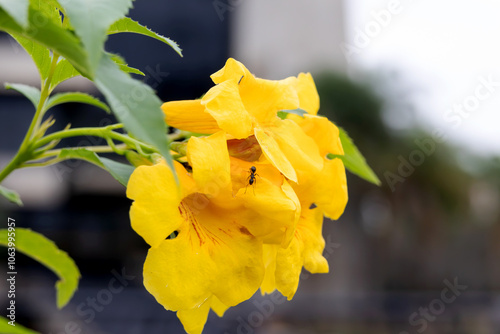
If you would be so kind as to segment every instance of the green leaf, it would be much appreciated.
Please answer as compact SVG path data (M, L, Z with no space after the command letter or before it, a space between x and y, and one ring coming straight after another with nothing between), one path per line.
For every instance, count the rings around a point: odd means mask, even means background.
M41 79L44 80L48 77L49 70L50 68L51 58L49 49L48 49L40 44L36 43L29 39L21 36L17 34L12 34L12 36L26 51L30 55L38 69Z
M68 60L79 72L90 78L92 73L90 70L86 52L82 47L78 38L70 31L66 30L54 23L47 17L40 12L30 7L29 12L29 25L28 29L24 29L19 25L4 11L0 8L0 29L10 34L16 34L29 39L53 50Z
M77 76L81 75L70 62L69 63L65 58L59 60L55 68L52 78L51 82L50 87L51 90L59 84L64 81Z
M27 85L21 84L16 84L6 83L5 86L8 89L12 89L18 91L31 101L33 105L37 108L40 100L41 93L39 89L38 88Z
M15 233L15 242L16 250L34 259L53 271L59 278L56 284L57 298L57 308L63 308L69 301L78 287L78 283L80 276L80 272L72 259L65 252L61 250L51 241L42 235L29 229L21 228L16 228ZM0 245L8 246L7 230L3 228L0 232Z
M16 22L16 23L25 28L28 26L28 16L29 0L0 0L0 5Z
M103 54L104 44L107 37L107 32L108 28L112 23L125 16L132 6L132 0L116 0L112 1L94 0L71 0L69 1L60 1L63 7L77 36L79 36L87 53L89 58L90 72L94 74L100 63L100 59Z
M23 326L16 322L15 321L15 326L9 325L8 323L10 320L6 318L2 317L0 317L0 333L3 334L39 334L39 332L34 331Z
M24 205L23 204L18 193L14 191L9 189L2 186L0 186L0 194L6 198L10 201L20 206Z
M329 154L328 158L332 159L337 158L341 159L348 170L369 182L380 186L381 182L371 168L369 167L364 158L351 139L348 135L343 129L339 127L339 134L340 138L344 151L344 155L337 155Z
M173 171L174 169L166 134L166 125L161 107L162 103L151 88L142 82L133 79L127 74L121 71L115 63L110 59L107 54L101 59L101 63L96 73L96 77L95 82L100 91L104 94L115 115L118 119L133 136L143 141L156 147L170 166Z
M130 165L117 162L107 158L99 157L99 158L106 168L114 178L127 188L128 181L131 175L135 168Z
M18 41L18 42L32 58L39 71L41 79L43 80L47 79L52 58L48 48L18 34L12 34L12 37ZM54 3L47 1L32 1L30 5L32 9L45 15L52 22L58 26L62 26L61 16ZM26 14L28 14L28 10L26 10Z
M111 25L108 30L108 34L113 34L127 32L140 34L151 37L169 45L182 57L182 51L179 47L177 43L170 39L152 31L148 28L135 21L127 17L125 17L118 20Z
M47 110L55 106L63 103L72 102L86 103L87 104L93 105L102 109L109 113L111 111L107 105L96 98L88 94L79 92L66 92L62 93L56 94L49 98L45 107Z
M281 118L282 119L286 119L289 113L290 114L295 114L301 116L302 118L304 114L308 114L306 113L308 112L302 109L298 108L297 109L289 110L281 110L277 112L277 116Z
M128 182L128 180L134 169L134 167L130 165L117 162L103 157L99 157L96 153L87 149L81 148L76 148L74 149L62 149L58 157L59 158L70 159L68 158L85 160L98 166L104 169L110 173L116 180L126 187Z
M135 68L131 67L128 66L128 65L123 58L116 54L108 53L107 53L110 57L120 68L123 72L128 73L132 73L144 76L146 75L141 71Z

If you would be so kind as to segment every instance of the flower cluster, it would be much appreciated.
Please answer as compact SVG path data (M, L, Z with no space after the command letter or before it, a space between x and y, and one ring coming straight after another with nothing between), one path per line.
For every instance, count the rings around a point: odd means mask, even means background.
M174 162L176 176L165 162L137 167L128 183L127 196L134 200L130 214L133 229L151 246L144 265L144 282L146 289L167 309L176 312L187 333L202 333L210 308L221 317L226 309L248 299L259 289L266 294L276 289L289 299L295 295L302 267L312 273L328 273L328 263L322 255L325 244L322 234L323 216L336 219L341 215L347 202L347 189L344 165L340 159L327 159L328 153L343 155L338 128L325 117L318 116L319 99L312 76L304 73L278 81L255 78L242 63L229 58L224 67L210 77L215 84L200 100L166 102L162 107L168 124L174 128L204 135L190 137L185 146L185 156Z

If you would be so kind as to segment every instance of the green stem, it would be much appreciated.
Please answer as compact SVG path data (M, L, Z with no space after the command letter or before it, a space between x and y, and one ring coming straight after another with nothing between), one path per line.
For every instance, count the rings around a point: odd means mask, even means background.
M36 163L24 163L19 166L19 168L36 167L44 167L49 166L69 159L71 158L60 159L62 158L53 158L55 159L50 159L44 162Z
M26 161L27 161L32 157L31 144L32 139L37 130L43 116L44 109L43 108L49 95L49 87L57 61L59 57L57 54L54 54L51 65L50 71L46 81L42 83L42 88L39 102L34 115L27 132L16 154L0 173L0 183L14 170Z
M18 165L22 164L22 162L26 161L23 157L23 155L20 150L19 150L12 160L8 163L0 173L0 183L14 170L20 166Z
M62 150L81 149L83 149L97 153L112 153L116 152L115 149L117 149L120 151L129 147L125 144L117 144L119 145L115 145L115 148L108 146L102 145L104 146L95 146L73 147L69 147L51 150L49 150L45 152L38 157L38 159L42 159L50 157L56 157L60 154Z
M85 136L93 136L105 138L106 136L106 128L83 127L81 128L69 129L56 132L50 134L38 140L34 144L34 148L38 148L50 143L55 140L72 137Z
M45 103L50 95L50 87L53 74L59 58L58 54L54 53L50 67L49 73L47 79L42 84L42 88L40 102L37 109L34 119L35 124L33 129L30 130L34 133L36 133L41 123L46 110L44 108ZM29 139L32 139L33 134L29 132Z

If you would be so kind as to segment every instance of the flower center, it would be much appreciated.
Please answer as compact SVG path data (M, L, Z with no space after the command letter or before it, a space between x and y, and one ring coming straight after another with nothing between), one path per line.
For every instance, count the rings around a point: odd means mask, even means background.
M253 134L247 138L243 139L236 139L228 140L227 143L229 155L242 160L246 161L251 162L255 161L259 159L262 153L261 148L257 140Z

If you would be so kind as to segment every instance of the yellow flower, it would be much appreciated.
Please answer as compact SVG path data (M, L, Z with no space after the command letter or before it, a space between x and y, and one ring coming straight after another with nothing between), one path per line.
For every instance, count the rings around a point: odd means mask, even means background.
M254 77L242 63L230 58L222 69L210 76L215 84L202 99L168 102L162 106L168 124L179 129L209 135L205 137L191 137L187 144L179 144L186 156L174 163L179 183L164 162L137 167L129 181L127 195L134 200L130 213L133 228L151 246L144 267L144 285L166 309L176 311L187 333L201 333L211 308L221 317L226 309L248 299L259 287L264 294L277 289L290 300L297 290L302 267L313 273L328 273L328 263L322 255L325 245L322 235L323 215L336 220L343 212L348 199L344 164L340 159L329 160L327 154L344 155L338 128L325 117L318 116L319 99L312 76L308 73L280 80L266 80ZM307 112L302 117L289 112L287 119L278 118L278 111L300 109Z
M272 164L288 179L297 183L301 177L319 172L323 167L323 160L316 144L312 138L306 135L302 129L292 120L282 120L277 115L278 110L288 110L301 108L312 113L319 108L319 98L311 75L302 73L297 77L290 77L283 80L266 80L254 77L243 64L231 58L226 63L225 67L215 73L211 77L216 86L212 87L201 100L167 102L162 106L168 125L184 130L202 133L213 133L221 129L237 140L254 136L258 142L264 156Z
M251 297L260 286L264 276L263 243L275 243L287 247L292 241L300 211L300 203L293 190L284 177L271 166L263 163L256 164L260 177L256 185L248 190L246 180L251 163L229 156L225 133L220 131L208 137L190 138L187 147L187 158L193 173L188 172L180 163L174 162L179 181L177 185L172 172L164 162L149 166L144 165L135 169L128 183L127 196L134 200L130 214L133 229L151 246L144 265L144 286L166 309L175 311L188 333L201 333L210 308L220 315L229 307L233 306Z

